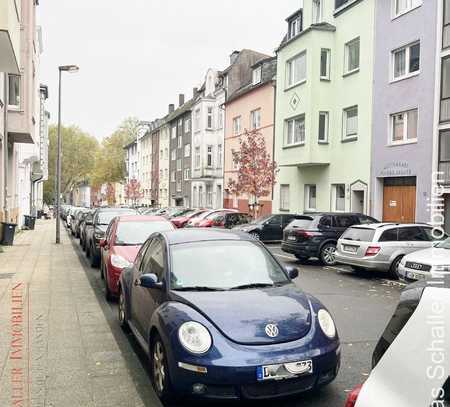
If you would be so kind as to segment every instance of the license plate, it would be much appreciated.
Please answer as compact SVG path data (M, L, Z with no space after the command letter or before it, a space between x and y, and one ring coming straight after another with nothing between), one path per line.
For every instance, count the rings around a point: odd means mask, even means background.
M407 278L413 279L416 280L420 280L425 278L425 276L421 274L419 274L412 272L407 272Z
M288 236L288 240L295 241L296 240L296 236Z
M312 360L307 360L305 361L292 362L288 363L271 365L261 366L257 366L257 381L274 380L279 380L291 378L301 375L313 373L313 365Z
M356 246L350 246L344 245L343 248L344 251L355 254L356 252L357 254L358 247Z

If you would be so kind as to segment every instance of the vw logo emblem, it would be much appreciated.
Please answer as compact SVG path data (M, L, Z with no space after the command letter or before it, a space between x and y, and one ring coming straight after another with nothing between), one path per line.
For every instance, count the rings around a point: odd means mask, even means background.
M278 327L274 324L267 324L265 328L265 332L269 337L274 338L278 336L279 335L279 331Z

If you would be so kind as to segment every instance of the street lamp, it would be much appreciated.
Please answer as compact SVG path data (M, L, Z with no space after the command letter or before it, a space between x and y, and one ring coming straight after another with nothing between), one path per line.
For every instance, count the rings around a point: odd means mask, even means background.
M56 240L56 244L60 244L60 201L61 179L61 81L62 71L72 73L79 71L79 67L75 65L65 65L63 66L59 66L59 82L58 105L58 120L57 143L57 157L56 180Z

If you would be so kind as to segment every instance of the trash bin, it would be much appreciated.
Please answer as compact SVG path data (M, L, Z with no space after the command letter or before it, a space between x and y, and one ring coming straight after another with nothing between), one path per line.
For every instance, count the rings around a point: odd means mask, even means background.
M30 230L34 230L35 226L35 223L36 217L27 215L24 215L25 221L24 223L26 228Z
M2 226L3 226L2 231L2 240L1 238L0 244L5 245L12 246L13 244L15 232L16 224L9 223L5 222L1 222Z

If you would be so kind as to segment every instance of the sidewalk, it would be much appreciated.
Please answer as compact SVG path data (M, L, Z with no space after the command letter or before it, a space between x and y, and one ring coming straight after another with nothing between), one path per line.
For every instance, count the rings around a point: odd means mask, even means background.
M0 407L39 407L43 406L62 407L126 407L161 406L150 389L149 379L140 362L127 339L113 319L111 310L94 289L89 274L98 272L86 269L66 232L62 227L62 244L58 246L54 244L55 221L39 220L36 225L36 230L23 232L18 235L13 247L4 247L4 252L0 254Z

